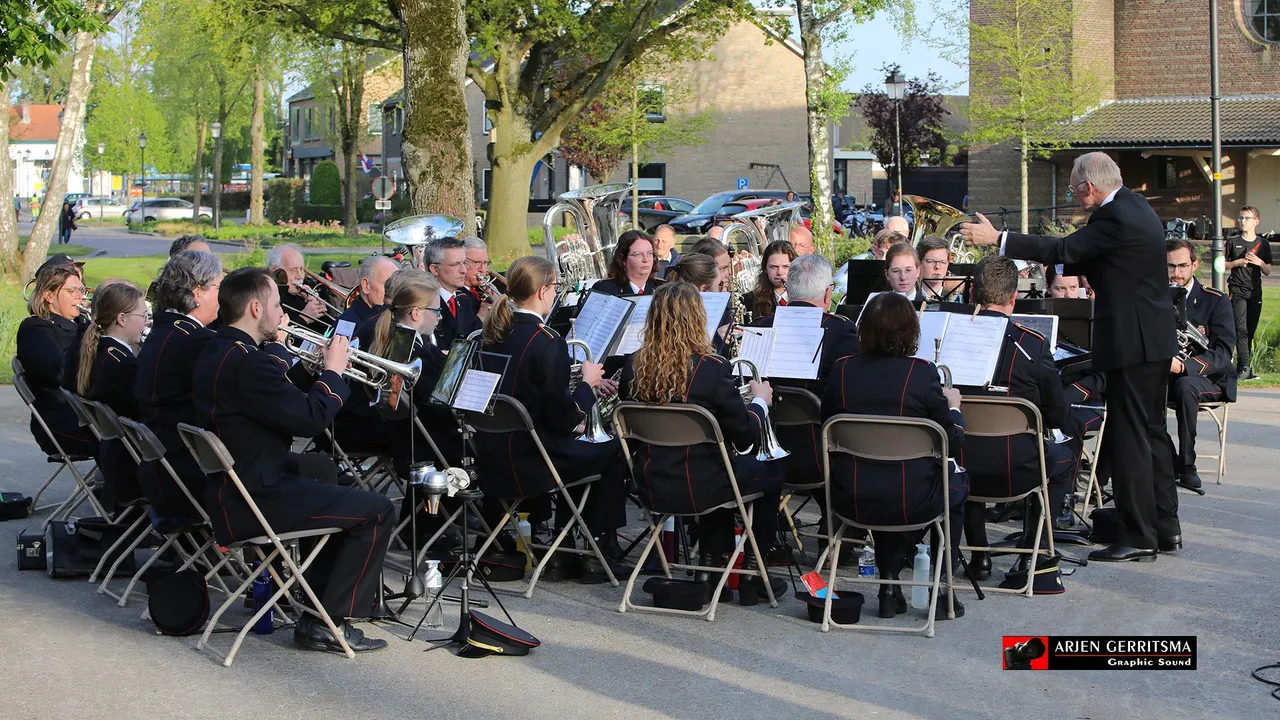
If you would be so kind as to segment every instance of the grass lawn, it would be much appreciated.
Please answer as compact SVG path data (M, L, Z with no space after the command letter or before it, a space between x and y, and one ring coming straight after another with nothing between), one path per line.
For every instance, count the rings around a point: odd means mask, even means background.
M50 245L45 255L50 256L55 254L64 253L73 257L80 257L92 254L95 250L86 246L75 244L59 244L55 243ZM22 234L19 238L19 249L25 250L29 237Z

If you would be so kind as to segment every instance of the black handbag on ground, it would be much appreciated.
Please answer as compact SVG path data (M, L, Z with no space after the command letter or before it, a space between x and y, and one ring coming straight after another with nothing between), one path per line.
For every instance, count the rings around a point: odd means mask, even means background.
M113 524L99 517L87 517L68 522L54 522L49 524L45 532L46 570L51 578L64 578L90 575L106 553L126 531L129 526ZM132 574L137 570L132 551L120 564L116 572ZM107 568L122 554L128 543L124 543L106 563Z

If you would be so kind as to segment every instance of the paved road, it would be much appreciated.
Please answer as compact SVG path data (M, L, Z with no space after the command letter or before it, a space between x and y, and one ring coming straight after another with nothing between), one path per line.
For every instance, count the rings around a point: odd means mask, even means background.
M415 717L470 718L802 718L1273 718L1280 707L1248 673L1257 666L1280 660L1275 604L1280 496L1275 480L1280 391L1245 391L1231 413L1230 475L1205 498L1181 494L1186 550L1150 564L1092 565L1067 578L1066 594L1032 599L990 596L981 603L966 593L967 618L939 625L936 639L846 632L823 634L802 618L803 606L788 596L777 608L724 606L716 623L615 612L621 590L570 583L540 585L534 600L508 599L519 624L546 643L527 658L458 659L419 642L405 643L400 628L371 628L369 633L392 640L389 650L352 660L293 649L287 632L248 639L233 669L223 669L194 648L194 638L159 638L140 617L141 602L120 609L81 580L52 581L37 572L16 573L14 553L0 555L0 678L4 678L4 718L287 718L328 719ZM1187 672L1150 671L1005 673L999 670L1003 634L1188 634L1198 636L1199 670ZM30 493L49 471L29 435L26 415L11 388L0 388L0 487ZM0 522L7 538L39 520Z
M136 233L131 233L122 225L110 225L98 226L83 222L78 230L72 232L71 243L92 248L100 252L100 257L127 257L166 254L173 239L156 235ZM239 252L243 247L237 243L211 243L215 252ZM19 235L29 235L33 225L29 222L19 222Z

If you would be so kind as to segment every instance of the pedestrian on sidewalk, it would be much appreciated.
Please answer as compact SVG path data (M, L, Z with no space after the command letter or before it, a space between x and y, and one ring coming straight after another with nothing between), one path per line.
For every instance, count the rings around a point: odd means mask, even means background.
M14 197L13 202L15 213L15 221L17 220L21 210L21 199L20 194L16 193Z
M72 230L78 229L75 220L75 215L73 205L70 201L64 201L60 216L60 239L62 244L68 244L70 240Z
M40 200L34 193L29 204L32 217L32 222L34 222L38 219L40 208Z

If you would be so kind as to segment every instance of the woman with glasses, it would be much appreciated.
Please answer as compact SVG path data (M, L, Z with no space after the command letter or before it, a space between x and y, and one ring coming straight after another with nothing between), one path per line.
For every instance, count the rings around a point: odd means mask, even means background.
M558 289L554 267L544 258L530 256L517 259L507 271L508 292L496 300L484 324L483 351L490 356L482 361L486 369L503 373L497 392L514 397L524 406L539 437L563 482L568 483L591 475L602 474L602 479L593 484L583 516L591 533L617 573L627 571L620 565L623 554L614 532L625 523L622 461L619 442L591 443L578 440L598 389L613 389L617 386L603 377L603 366L598 362L581 362L582 380L571 388L571 363L566 340L544 323L555 302ZM531 497L553 491L554 483L531 437L522 432L508 435L481 434L475 439L478 451L477 470L488 498ZM544 577L564 579L575 571L570 561L557 556L546 569ZM582 582L604 582L608 578L593 557L582 568ZM556 529L562 528L570 516L557 502ZM628 247L652 247L648 240L628 242ZM485 362L498 355L506 361L494 367ZM615 261L628 252L620 242Z
M16 357L22 365L24 376L34 396L34 408L44 420L64 452L74 456L94 456L97 452L97 442L88 428L81 428L76 415L60 391L63 386L69 386L73 371L65 364L68 351L78 342L80 329L77 323L86 291L77 265L45 265L38 271L28 305L29 317L20 322L16 339ZM33 415L30 423L31 431L42 451L51 456L57 452L52 441L41 428Z
M890 290L908 299L912 304L917 306L921 303L926 302L926 298L919 288L918 283L920 276L920 262L915 250L908 243L897 243L886 252L885 259L886 270L885 275L889 284Z
M950 259L950 250L947 241L937 236L926 236L920 242L916 249L921 259L921 290L930 303L957 302L964 302L963 283L958 281L945 281L949 271Z
M630 230L621 235L615 248L608 270L608 277L595 283L591 289L596 292L619 296L651 295L660 282L654 276L656 268L655 257L655 244L652 236L637 230Z
M84 333L80 344L79 361L75 378L75 392L82 397L105 404L121 417L139 420L139 406L133 392L137 375L136 349L140 347L150 314L142 291L128 281L118 281L94 291L92 322ZM99 452L99 467L103 472L110 497L104 498L104 505L109 507L116 502L130 500L141 496L136 464L119 440L103 440Z

